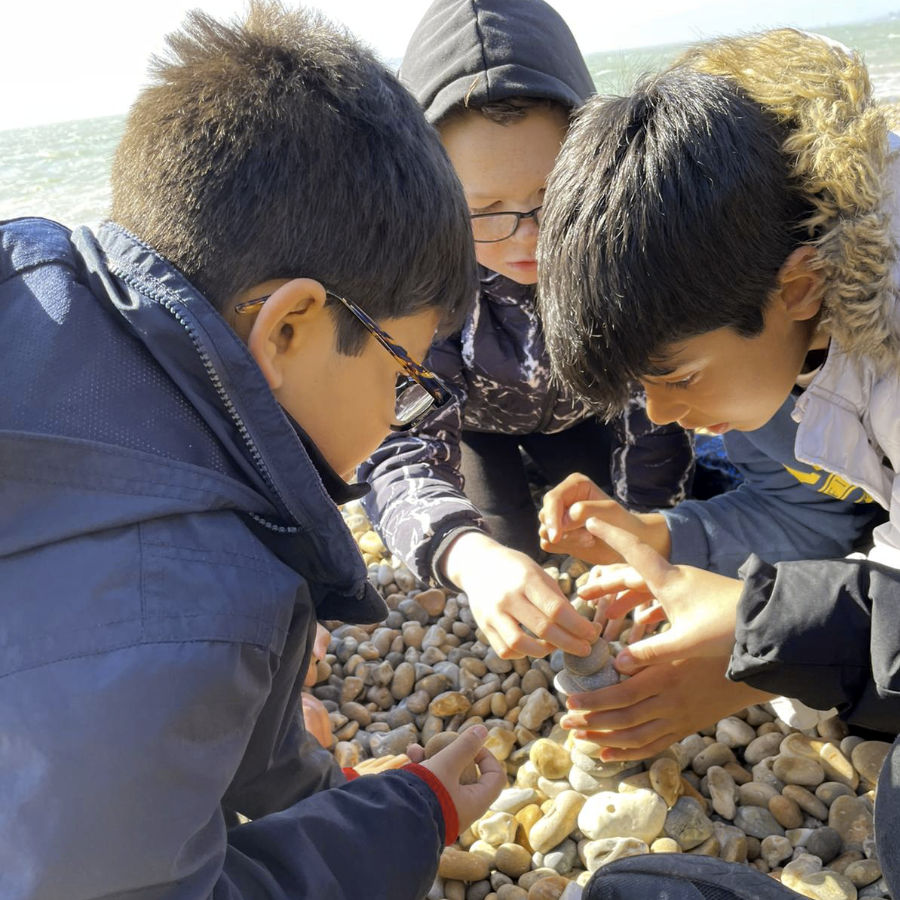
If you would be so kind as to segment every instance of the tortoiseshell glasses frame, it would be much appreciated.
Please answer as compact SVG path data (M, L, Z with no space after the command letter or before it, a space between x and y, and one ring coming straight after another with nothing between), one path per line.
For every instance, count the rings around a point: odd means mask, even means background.
M405 373L397 378L395 408L396 424L390 425L393 431L407 431L413 429L429 416L448 405L453 399L451 392L435 374L411 358L405 349L397 343L358 306L346 298L326 289L326 296L341 303L394 358ZM270 295L238 303L233 309L238 316L254 311L268 300Z

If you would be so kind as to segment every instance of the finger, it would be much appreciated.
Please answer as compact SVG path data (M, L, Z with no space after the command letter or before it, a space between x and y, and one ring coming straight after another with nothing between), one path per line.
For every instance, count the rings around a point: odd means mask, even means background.
M424 748L418 744L412 744L407 747L406 754L410 762L415 763L420 763L425 759Z
M662 606L657 603L647 604L644 608L635 611L634 619L635 623L645 626L649 626L666 620L666 613Z
M579 641L591 644L596 640L597 632L592 622L581 615L561 591L555 581L541 572L542 577L527 583L521 599L521 607L517 606L517 611L521 613L520 620L535 634L548 640L552 640L548 631L549 626L554 626L567 634L566 642ZM581 655L589 652L589 647Z
M668 663L683 658L691 651L690 642L682 638L672 629L671 629L643 639L622 649L614 661L615 668L622 674L631 675L640 669L650 665Z
M568 508L573 502L590 497L592 490L599 490L588 477L580 473L573 473L545 494L542 507L543 519L547 527L548 539L552 542L557 541L565 527L569 523Z
M545 642L523 631L516 619L507 615L502 615L492 624L484 629L488 642L501 659L516 659L528 656L538 658L548 655L554 648Z
M586 521L585 526L590 533L604 541L608 546L621 555L624 560L643 576L648 585L654 593L658 593L665 581L676 569L652 548L640 540L637 536L626 530L612 525L594 516Z
M609 619L607 622L602 635L605 640L610 641L617 641L623 629L625 622L624 616L619 618Z
M570 695L567 699L566 703L568 711L598 711L618 709L633 706L651 697L655 696L658 692L655 683L645 683L646 679L636 678L627 680L593 691Z
M601 760L606 763L634 761L647 759L663 751L679 738L676 732L665 732L647 744L627 749L611 747L605 747L600 754ZM587 739L595 740L594 735Z

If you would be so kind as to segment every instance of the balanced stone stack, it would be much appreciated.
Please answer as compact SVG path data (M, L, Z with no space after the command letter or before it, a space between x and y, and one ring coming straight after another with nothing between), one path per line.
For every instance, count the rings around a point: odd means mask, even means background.
M357 503L343 509L369 568L370 578L384 596L390 612L384 624L364 627L334 624L328 655L319 663L314 693L328 708L333 734L332 750L340 765L352 766L367 758L402 754L410 742L424 744L441 732L459 732L478 722L488 727L487 747L506 765L511 784L485 814L444 851L430 900L575 900L591 873L616 859L640 853L688 853L716 856L765 871L803 896L825 900L888 897L875 850L872 819L875 781L890 744L854 737L836 717L814 732L798 733L761 706L749 708L639 764L603 764L596 744L576 739L557 725L565 708L565 694L583 687L585 677L611 684L616 678L608 648L600 641L587 661L556 652L547 659L504 660L495 655L479 632L464 595L435 588L423 590L405 567L390 558ZM586 577L587 566L570 558L552 572L567 595Z

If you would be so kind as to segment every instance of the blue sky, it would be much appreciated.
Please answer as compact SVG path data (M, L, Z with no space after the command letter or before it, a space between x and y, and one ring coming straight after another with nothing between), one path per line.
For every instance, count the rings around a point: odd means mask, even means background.
M63 5L54 0L28 0L4 5L0 38L0 83L6 86L0 112L0 129L125 112L143 83L147 56L161 48L164 35L179 26L187 9L198 6L218 17L230 18L243 10L243 0L154 0L140 4L115 0L78 0ZM744 4L704 0L635 0L614 4L585 0L550 0L570 24L583 52L700 39L718 34L786 24L810 27L874 18L897 9L897 0L855 0L852 10L846 0L761 0ZM317 6L332 18L345 24L387 60L400 58L415 23L429 4L429 0L315 0L307 5Z

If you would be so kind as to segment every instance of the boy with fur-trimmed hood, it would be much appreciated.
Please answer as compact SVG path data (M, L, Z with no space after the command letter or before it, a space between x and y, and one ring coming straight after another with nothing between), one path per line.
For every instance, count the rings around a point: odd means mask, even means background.
M751 555L736 580L663 560L655 527L610 509L608 501L587 502L581 527L609 552L620 554L633 568L604 570L585 592L604 600L606 614L619 615L651 596L658 602L649 619L669 618L673 628L625 649L616 664L632 678L608 689L568 698L573 709L562 723L608 746L607 759L635 759L651 755L684 734L678 681L702 700L727 668L734 710L781 692L822 710L833 706L850 722L894 735L900 728L900 355L898 164L882 113L872 101L866 69L854 53L814 35L785 29L699 45L669 70L640 84L630 96L591 103L570 134L550 183L541 243L542 311L548 326L555 371L588 397L618 409L633 378L645 385L651 419L755 437L783 427L775 414L788 402L796 425L794 452L805 469L795 477L884 508L888 520L875 529L868 558L776 563ZM895 847L889 845L899 821L900 750L896 742L881 773L875 812L880 861L889 886L899 887ZM764 542L767 526L737 492L718 519L720 528ZM643 872L646 887L671 889L673 898L699 895L640 864L623 864L618 871ZM592 898L626 896L626 882L598 878L586 894ZM770 520L789 521L790 507L772 496ZM758 891L723 896L779 896L770 885Z

